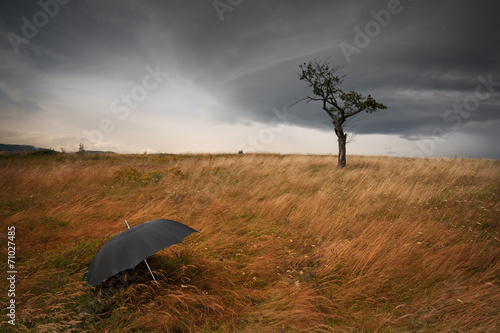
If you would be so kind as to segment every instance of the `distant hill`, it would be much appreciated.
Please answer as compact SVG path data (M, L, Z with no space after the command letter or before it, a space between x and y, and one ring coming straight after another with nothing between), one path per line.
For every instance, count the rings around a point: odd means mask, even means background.
M50 149L45 148L35 147L31 145L27 145L5 144L0 144L0 152L9 152L13 153L22 152L43 152L50 151L55 153L59 153L58 152ZM116 152L108 151L104 151L86 150L85 153L93 154L98 153L104 153L111 154Z
M6 144L0 144L0 151L9 152L32 152L37 151L42 149L44 148L39 148L29 145L24 145Z

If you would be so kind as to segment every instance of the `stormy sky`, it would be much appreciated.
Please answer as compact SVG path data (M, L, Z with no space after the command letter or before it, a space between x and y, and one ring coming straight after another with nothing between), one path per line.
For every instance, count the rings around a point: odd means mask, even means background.
M25 144L75 152L80 142L89 150L109 150L125 153L160 152L260 152L337 154L337 143L332 123L320 104L297 102L311 92L298 77L299 65L314 59L327 60L330 64L344 66L338 75L346 75L342 88L370 95L389 108L370 114L364 114L350 123L346 130L352 136L347 148L348 154L430 157L473 157L500 158L500 35L500 2L400 0L369 1L325 0L295 1L275 0L96 1L62 0L21 1L7 0L0 4L0 143Z

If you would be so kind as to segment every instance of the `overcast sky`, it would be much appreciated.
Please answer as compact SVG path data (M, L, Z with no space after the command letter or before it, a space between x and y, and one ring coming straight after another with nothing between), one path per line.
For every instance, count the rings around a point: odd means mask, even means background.
M353 135L346 149L348 154L436 157L446 156L500 158L500 1L429 1L419 0L349 1L345 0L273 1L254 0L114 1L47 0L35 1L4 0L0 6L0 143L26 144L75 152L81 142L89 150L110 150L124 153L139 152L264 152L337 154L337 140L330 120L319 104L294 103L312 92L298 78L299 65L315 58L345 67L338 73L346 75L343 88L371 95L389 109L362 116L345 130Z

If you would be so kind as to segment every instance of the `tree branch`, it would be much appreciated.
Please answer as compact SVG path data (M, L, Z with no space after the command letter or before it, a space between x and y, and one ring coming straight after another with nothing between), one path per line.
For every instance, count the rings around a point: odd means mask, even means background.
M362 107L357 110L352 111L345 114L345 117L348 118L353 116L365 110L367 108L363 107Z

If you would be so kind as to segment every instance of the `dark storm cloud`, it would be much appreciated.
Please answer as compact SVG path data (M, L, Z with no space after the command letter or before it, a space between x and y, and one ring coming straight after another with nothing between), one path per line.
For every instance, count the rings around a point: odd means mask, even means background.
M472 3L457 3L449 1L431 4L400 2L404 9L398 16L393 16L391 23L380 32L361 53L352 55L353 61L341 72L347 75L345 86L366 94L370 93L388 106L389 110L382 111L355 124L352 129L360 133L396 134L407 137L418 135L430 135L436 126L444 126L443 113L454 103L459 103L476 88L478 75L498 74L499 63L498 28L493 2L479 6ZM325 7L316 2L311 2L306 9L294 7L296 11L281 12L269 6L266 11L261 8L241 5L228 17L236 20L222 22L220 26L228 29L218 30L219 39L208 39L212 48L205 46L209 53L193 52L200 57L195 63L203 63L200 53L221 66L218 78L223 81L225 70L230 73L238 69L238 65L256 63L262 54L268 55L259 65L219 86L221 94L233 104L239 106L228 114L216 114L218 121L238 122L244 119L267 123L273 118L272 109L292 104L308 92L297 78L298 64L316 57L322 59L329 58L331 62L341 64L346 62L339 48L339 43L343 41L353 44L354 33L352 29L357 26L361 28L374 17L370 16L370 10L378 11L386 8L388 2L380 1L355 8L343 2L331 2ZM298 125L329 130L331 126L329 118L312 103L308 105L295 105L291 110L296 114L295 121ZM482 121L498 117L494 110L496 97L492 96L490 101L482 103L481 108L470 120ZM287 58L278 51L291 43L317 43L306 52ZM245 40L243 31L259 31L261 36L255 39L261 46L253 45L251 37ZM286 18L293 18L292 31L287 34ZM226 50L214 52L221 61L217 62L211 55L216 49ZM274 51L281 62L272 58ZM254 22L248 22L249 17L253 18ZM399 94L406 89L408 94ZM272 19L267 16L273 12Z
M253 122L269 124L275 116L273 109L289 108L291 124L328 131L333 130L330 120L318 104L294 103L309 93L304 83L298 80L298 65L314 58L327 59L333 64L346 65L340 74L346 74L344 88L372 95L389 108L350 123L350 130L362 134L392 134L408 138L431 136L435 128L442 128L445 132L490 133L486 128L500 121L498 88L467 117L447 122L444 115L449 108L473 94L479 82L477 77L492 75L494 81L500 81L500 25L497 17L500 10L498 1L434 1L386 0L361 2L314 0L310 1L245 1L231 6L231 11L218 12L213 1L73 1L59 6L58 14L51 18L26 45L20 45L20 54L14 54L7 35L12 32L22 37L23 16L32 21L34 14L42 9L37 1L3 2L0 8L1 50L0 75L0 105L16 105L16 110L36 110L39 100L51 98L44 80L46 74L62 76L90 74L108 79L133 81L143 76L145 66L159 64L175 78L186 81L211 94L221 106L206 111L208 118L217 123L242 123ZM399 9L370 41L347 59L340 46L343 42L355 46L355 27L364 31L367 23L376 21L372 13L380 13L395 3ZM16 89L22 89L25 106L20 96L13 97ZM113 90L114 86L104 86L105 90Z

